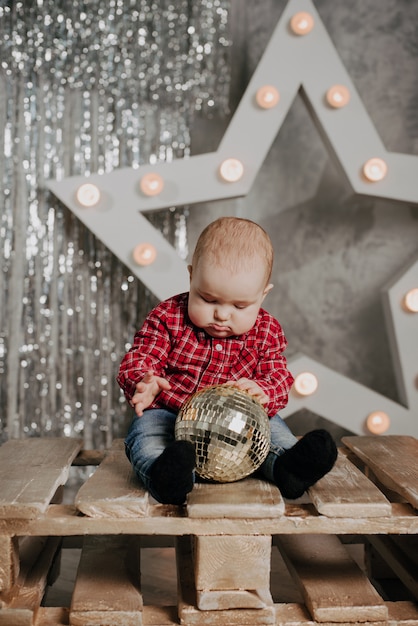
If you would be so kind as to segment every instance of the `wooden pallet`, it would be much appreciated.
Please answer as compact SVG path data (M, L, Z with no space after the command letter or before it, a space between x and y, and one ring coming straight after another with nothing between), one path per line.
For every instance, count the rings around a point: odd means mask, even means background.
M418 626L418 579L416 553L418 529L418 441L410 436L345 437L334 469L310 490L308 496L294 503L284 501L275 485L253 478L221 485L197 484L183 507L157 504L135 478L118 439L107 453L82 450L78 439L50 439L11 440L0 447L0 626L139 626L171 626L178 623L190 626L294 625L298 626L358 624ZM141 593L141 541L146 537L173 537L176 552L178 595L176 607L146 606ZM346 544L354 539L369 545L386 562L411 595L411 600L388 602L377 591L363 569L350 557ZM70 607L41 607L45 590L57 574L62 538L85 537ZM279 550L303 600L298 603L274 603L269 585L272 547ZM73 504L60 504L60 497L72 465L99 465L78 491Z

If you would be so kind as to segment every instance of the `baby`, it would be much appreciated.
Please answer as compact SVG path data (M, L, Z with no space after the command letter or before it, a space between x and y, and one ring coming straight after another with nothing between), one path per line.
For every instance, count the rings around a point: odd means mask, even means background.
M313 430L298 440L277 413L286 406L293 379L283 354L288 343L279 322L260 306L273 286L270 282L273 263L273 249L269 236L260 226L249 220L225 216L208 225L199 237L189 270L190 290L158 304L147 317L142 327L135 335L133 346L122 360L117 380L135 413L125 441L126 453L141 481L157 501L170 504L182 504L193 487L195 479L195 447L190 441L176 441L174 435L176 415L188 397L204 387L217 384L227 384L246 391L260 401L270 418L271 442L269 454L260 469L262 475L277 485L284 497L297 498L332 468L337 456L335 443L327 431L321 429Z

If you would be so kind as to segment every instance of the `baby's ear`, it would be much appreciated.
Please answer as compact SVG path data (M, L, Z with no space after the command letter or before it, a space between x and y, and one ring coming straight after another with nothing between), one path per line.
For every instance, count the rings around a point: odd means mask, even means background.
M263 292L263 295L264 297L273 289L274 285L270 283L270 284L267 285Z
M188 265L187 268L189 273L189 277L191 280L192 276L192 265Z

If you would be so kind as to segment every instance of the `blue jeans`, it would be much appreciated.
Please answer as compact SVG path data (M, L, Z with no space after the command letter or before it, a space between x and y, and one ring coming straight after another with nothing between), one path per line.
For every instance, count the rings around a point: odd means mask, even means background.
M175 440L174 431L177 414L165 409L147 409L141 417L134 417L125 440L126 453L137 475L153 496L150 482L150 474L151 466L167 446ZM273 482L273 467L276 459L297 442L297 438L293 434L282 418L277 414L270 419L271 439L270 450L259 470L264 477Z

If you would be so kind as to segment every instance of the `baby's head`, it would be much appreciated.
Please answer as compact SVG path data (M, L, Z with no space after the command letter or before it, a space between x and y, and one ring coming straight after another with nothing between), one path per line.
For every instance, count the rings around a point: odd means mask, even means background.
M224 337L244 334L254 325L262 302L272 286L269 282L271 276L273 261L273 249L270 238L260 226L249 220L231 217L225 217L217 220L205 228L198 240L189 270L190 274L189 317L193 323L215 337Z
M234 274L238 271L264 267L265 287L270 280L273 263L273 249L271 241L267 233L256 223L246 219L231 217L222 217L208 225L201 234L197 242L192 261L192 266L194 270L201 262L224 268Z

